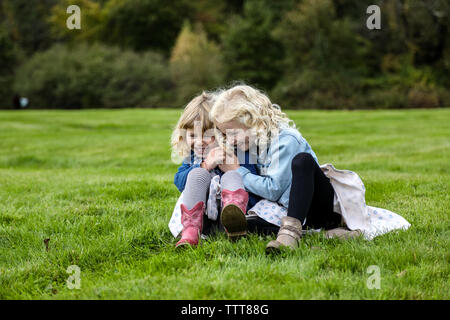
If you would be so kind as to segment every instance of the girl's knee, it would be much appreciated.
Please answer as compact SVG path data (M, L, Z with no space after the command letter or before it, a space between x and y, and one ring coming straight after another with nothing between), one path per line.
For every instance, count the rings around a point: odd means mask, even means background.
M211 181L211 176L208 170L199 167L191 170L188 175L187 179L190 180Z
M292 171L305 170L311 170L313 166L315 161L313 157L310 153L302 152L301 152L294 157L291 165Z
M228 171L223 174L220 181L221 181L222 188L225 189L231 190L233 191L241 188L243 189L244 187L242 177L237 171L233 170L234 171Z
M221 181L229 179L236 179L240 180L242 179L241 176L236 170L231 170L233 171L228 171L223 174L221 178Z

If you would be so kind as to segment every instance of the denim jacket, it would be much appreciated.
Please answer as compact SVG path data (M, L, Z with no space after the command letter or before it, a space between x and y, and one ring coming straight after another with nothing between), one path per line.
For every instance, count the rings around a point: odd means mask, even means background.
M289 203L289 197L292 179L291 163L294 157L299 153L303 152L310 153L318 164L319 163L314 152L306 140L297 129L289 128L280 130L279 134L271 142L268 148L264 159L259 159L257 164L259 175L253 174L246 168L241 166L237 171L241 174L246 190L265 199L276 202L287 208Z

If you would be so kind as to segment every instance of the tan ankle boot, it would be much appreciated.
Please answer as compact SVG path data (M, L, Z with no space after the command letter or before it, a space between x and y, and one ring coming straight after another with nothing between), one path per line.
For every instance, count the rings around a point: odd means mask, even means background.
M281 246L285 246L290 248L294 248L298 247L298 242L302 236L302 226L301 222L297 219L289 216L282 217L280 228L278 232L277 239L269 242L266 247L266 253L278 252Z
M325 237L328 239L332 238L347 239L351 239L356 238L362 235L362 234L361 230L357 229L358 230L350 230L346 228L341 227L325 231Z

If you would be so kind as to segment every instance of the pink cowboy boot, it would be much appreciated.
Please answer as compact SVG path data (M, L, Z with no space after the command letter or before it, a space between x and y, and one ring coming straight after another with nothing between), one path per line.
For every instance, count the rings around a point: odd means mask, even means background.
M203 227L203 218L205 207L204 201L199 201L190 211L181 203L181 222L183 226L182 234L181 239L177 242L176 247L177 248L181 246L188 245L196 246L199 242L200 235Z
M222 202L221 222L225 229L230 239L235 239L241 236L246 235L247 231L247 222L245 217L248 201L248 193L243 189L239 189L232 191L224 189L221 194Z

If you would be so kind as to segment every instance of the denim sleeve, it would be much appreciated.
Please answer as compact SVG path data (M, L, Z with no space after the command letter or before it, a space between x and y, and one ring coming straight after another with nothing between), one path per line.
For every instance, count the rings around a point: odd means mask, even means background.
M277 201L290 186L292 179L291 163L293 158L300 152L307 152L311 153L312 151L306 141L299 142L295 137L288 135L280 137L278 143L270 147L268 155L271 160L269 165L266 168L264 175L256 175L251 173L247 168L241 167L237 170L242 176L245 188L249 191L265 199L272 201ZM313 154L314 158L316 159L315 154Z
M178 169L174 177L174 183L179 191L183 192L186 183L187 177L189 173L193 168L200 167L200 165L198 164L193 164L183 163Z

